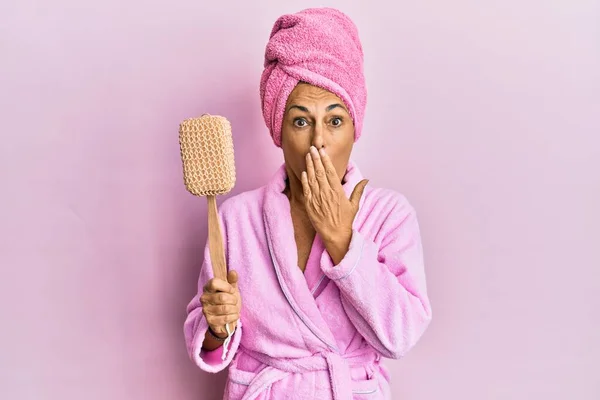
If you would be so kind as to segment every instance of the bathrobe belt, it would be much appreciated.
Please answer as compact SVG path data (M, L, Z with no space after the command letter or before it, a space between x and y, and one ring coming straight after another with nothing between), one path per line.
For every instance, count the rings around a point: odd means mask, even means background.
M330 352L318 353L310 357L287 359L276 358L244 349L245 353L267 366L253 378L242 400L254 400L265 390L274 383L283 379L291 373L301 373L319 371L328 371L333 393L333 400L351 400L353 396L350 368L370 364L379 359L376 353L370 351L355 356L343 357L336 353Z

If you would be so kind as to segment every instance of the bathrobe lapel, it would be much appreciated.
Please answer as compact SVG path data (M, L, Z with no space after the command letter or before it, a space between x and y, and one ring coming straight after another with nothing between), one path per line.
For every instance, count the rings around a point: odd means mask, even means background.
M263 215L267 240L273 264L279 284L288 302L298 317L317 338L331 350L339 353L334 336L323 318L303 273L298 266L297 251L290 211L290 202L283 192L285 185L286 173L285 166L281 166L267 187L265 193ZM348 197L356 185L362 178L354 163L350 163L345 178L344 189ZM322 254L326 251L324 245L319 242ZM318 237L313 245L317 245Z

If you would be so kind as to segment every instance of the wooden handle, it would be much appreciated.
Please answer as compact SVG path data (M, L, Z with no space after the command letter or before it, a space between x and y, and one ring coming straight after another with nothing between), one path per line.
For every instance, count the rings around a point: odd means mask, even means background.
M216 196L211 196L207 196L208 204L208 236L210 256L211 259L214 276L227 282L227 270L222 236L220 227L220 223L217 212Z

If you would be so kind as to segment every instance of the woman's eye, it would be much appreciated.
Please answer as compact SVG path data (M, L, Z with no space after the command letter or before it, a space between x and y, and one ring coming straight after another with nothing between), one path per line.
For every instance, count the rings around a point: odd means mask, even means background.
M297 127L302 128L306 126L307 125L307 121L306 120L302 118L299 118L294 120L294 125Z
M342 123L342 119L338 117L334 117L331 122L333 126L337 127L341 125Z

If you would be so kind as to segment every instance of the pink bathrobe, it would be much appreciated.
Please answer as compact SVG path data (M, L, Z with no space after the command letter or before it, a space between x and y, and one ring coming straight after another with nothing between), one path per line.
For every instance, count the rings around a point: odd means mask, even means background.
M427 296L420 235L415 212L404 197L390 190L366 187L354 225L349 251L339 265L334 266L317 234L304 274L297 264L297 253L288 197L284 194L286 172L283 165L268 185L227 199L220 208L228 267L237 270L243 305L240 321L229 345L226 360L222 362L223 347L211 352L201 350L207 327L199 297L206 282L213 277L208 249L199 276L199 292L190 303L184 329L189 355L199 367L208 372L217 372L229 367L224 399L238 400L271 399L391 399L388 373L380 361L382 357L398 359L414 346L431 320L431 308ZM350 163L344 182L344 189L348 197L362 177L355 164Z

